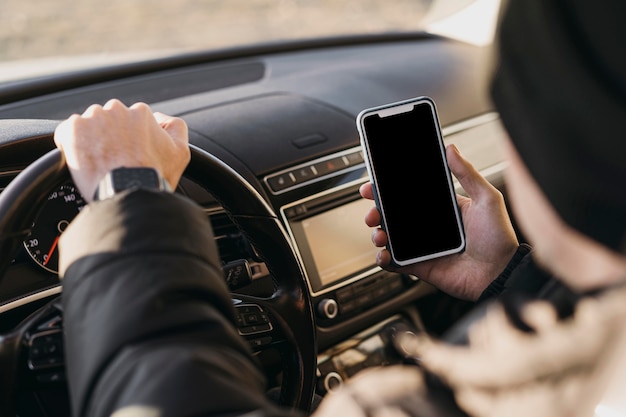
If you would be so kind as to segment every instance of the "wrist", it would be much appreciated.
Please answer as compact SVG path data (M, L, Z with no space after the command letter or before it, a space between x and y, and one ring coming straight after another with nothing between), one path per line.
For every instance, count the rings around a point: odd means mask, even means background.
M110 198L119 193L127 190L148 189L158 191L172 191L171 187L167 181L161 175L157 169L149 167L119 167L108 172L99 183L94 193L93 200L96 201Z
M507 281L513 272L521 262L532 250L531 246L525 243L520 244L504 269L487 287L481 294L477 301L482 301L488 298L499 295L504 289Z

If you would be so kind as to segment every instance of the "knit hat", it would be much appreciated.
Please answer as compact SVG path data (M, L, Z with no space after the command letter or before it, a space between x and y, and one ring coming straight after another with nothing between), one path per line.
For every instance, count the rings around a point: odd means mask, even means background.
M498 45L499 58L492 83L492 98L515 147L532 175L563 220L577 230L614 250L626 253L626 20L626 0L509 0L500 21Z

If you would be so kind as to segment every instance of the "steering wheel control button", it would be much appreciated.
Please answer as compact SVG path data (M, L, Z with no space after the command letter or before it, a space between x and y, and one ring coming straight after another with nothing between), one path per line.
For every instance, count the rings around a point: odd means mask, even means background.
M230 290L235 290L250 284L252 281L252 270L247 260L242 259L227 263L222 268L227 284Z
M47 384L61 383L66 381L65 373L61 371L57 372L54 372L46 373L39 375L36 376L36 381L40 383Z
M47 368L49 367L60 366L64 364L64 357L62 335L60 329L47 332L43 332L35 335L31 338L28 355L28 365L31 370L35 370Z
M269 336L265 336L267 337L256 338L248 340L249 343L252 348L257 348L257 349L270 344L272 342L272 338Z
M258 334L271 331L273 327L265 311L259 305L239 305L235 307L237 325L239 334L245 336Z
M334 319L337 315L339 309L337 303L334 299L330 298L325 298L320 301L318 305L318 313L322 318L329 319Z

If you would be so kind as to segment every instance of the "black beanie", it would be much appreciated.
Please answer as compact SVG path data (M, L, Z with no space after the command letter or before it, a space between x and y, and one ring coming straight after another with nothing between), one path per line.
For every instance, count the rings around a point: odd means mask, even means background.
M531 174L564 221L587 236L619 252L626 251L626 0L509 0L500 22L497 44L499 57L492 82L492 98L514 145Z

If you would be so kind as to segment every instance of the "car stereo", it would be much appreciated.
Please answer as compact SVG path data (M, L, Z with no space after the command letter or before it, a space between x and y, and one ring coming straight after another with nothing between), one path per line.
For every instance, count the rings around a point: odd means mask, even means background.
M336 193L326 196L317 196L297 202L284 208L283 213L300 253L301 259L306 269L312 295L317 295L352 278L357 280L361 273L368 273L375 266L375 257L378 250L372 243L370 239L371 232L364 222L365 213L371 206L371 202L351 193L342 197Z
M372 202L361 197L357 190L365 179L357 181L294 202L282 207L280 211L289 233L296 246L296 251L304 267L309 290L317 310L318 318L322 324L328 324L349 317L398 293L405 287L403 275L385 271L376 265L375 261L378 250L371 241L371 230L364 222L365 215L372 206Z

